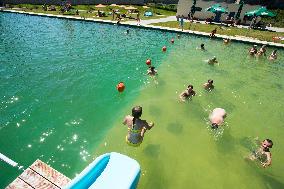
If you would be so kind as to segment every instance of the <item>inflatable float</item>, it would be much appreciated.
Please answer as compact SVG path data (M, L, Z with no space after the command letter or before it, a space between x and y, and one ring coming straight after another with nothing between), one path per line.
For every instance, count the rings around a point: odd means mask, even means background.
M64 189L123 189L135 189L138 183L140 176L140 166L137 161L129 157L115 152L110 152L112 153L107 153L102 155L97 158L89 165L67 185Z

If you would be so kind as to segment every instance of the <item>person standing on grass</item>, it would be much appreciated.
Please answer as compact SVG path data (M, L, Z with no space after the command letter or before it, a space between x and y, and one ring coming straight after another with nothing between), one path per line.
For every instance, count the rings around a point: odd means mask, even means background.
M140 25L140 12L138 10L137 15L137 25Z
M184 24L184 16L182 14L182 16L179 21L180 21L180 27L183 32Z

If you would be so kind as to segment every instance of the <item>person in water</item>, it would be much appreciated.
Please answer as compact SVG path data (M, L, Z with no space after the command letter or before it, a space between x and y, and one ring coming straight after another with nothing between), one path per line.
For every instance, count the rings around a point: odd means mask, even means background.
M249 158L249 159L254 161L255 160L259 160L264 168L270 166L272 162L272 155L270 151L270 148L272 148L273 144L272 140L268 139L266 139L262 141L259 148L257 150L253 151L252 155Z
M148 70L147 69L147 74L151 76L153 76L157 75L157 69L156 71L154 66L150 66Z
M210 90L214 89L213 80L209 79L206 83L203 84L204 89L209 90Z
M213 65L217 63L218 63L217 58L214 56L213 58L208 60L208 64Z
M225 118L227 114L225 110L221 108L215 108L209 116L209 119L211 123L211 127L212 129L216 129L223 124Z
M179 96L181 100L181 101L185 102L185 100L190 99L194 96L196 95L196 93L193 89L193 86L192 85L188 85L187 89L179 95Z
M205 50L205 45L203 44L201 44L200 47L196 47L197 50L201 50L205 51L206 49Z
M126 141L129 145L134 146L138 146L142 143L146 130L150 130L154 125L152 122L148 124L146 120L141 120L140 118L142 114L142 107L140 106L136 106L132 108L132 115L127 115L124 120L122 124L127 125L128 129L128 133L126 137Z
M226 45L230 43L231 40L229 38L225 38L224 40L223 38L223 43Z
M265 55L266 57L266 45L263 45L259 50L257 53L258 56Z
M268 59L271 60L276 60L277 58L277 50L274 50L271 54Z
M249 55L253 56L257 54L257 47L256 49L257 45L253 45L253 46L249 51Z

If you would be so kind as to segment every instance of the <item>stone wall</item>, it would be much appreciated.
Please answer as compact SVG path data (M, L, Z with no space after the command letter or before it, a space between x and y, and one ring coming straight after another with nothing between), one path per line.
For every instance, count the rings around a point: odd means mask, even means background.
M207 8L214 4L219 3L220 5L228 10L228 12L233 12L237 13L239 6L239 4L231 3L227 3L219 1L208 1L198 0L196 4L196 7L201 7L202 9L201 11L197 11L195 12L194 17L201 19L204 19L212 17L212 16L215 17L215 14L204 10ZM188 17L188 13L190 12L191 7L193 4L193 0L179 0L177 11L177 15ZM240 17L242 19L245 13L251 10L254 10L260 7L259 5L251 5L245 4L242 9L242 11ZM222 14L221 16L221 20L225 20L227 14Z

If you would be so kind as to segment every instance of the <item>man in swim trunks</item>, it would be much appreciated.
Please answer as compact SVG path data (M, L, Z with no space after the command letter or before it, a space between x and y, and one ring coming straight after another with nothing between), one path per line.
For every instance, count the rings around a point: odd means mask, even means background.
M192 85L188 85L187 89L179 95L179 96L182 102L183 101L184 103L185 100L190 99L197 94L195 92L193 89L193 86Z
M123 123L123 124L128 126L128 133L126 137L126 141L129 145L134 146L138 146L142 143L146 130L150 130L154 125L152 122L148 124L146 121L147 120L141 120L140 118L142 114L142 107L140 106L134 106L136 107L132 108L132 115L127 115L124 120Z
M209 119L211 123L211 128L213 129L217 129L224 121L224 119L226 116L227 115L225 110L221 108L215 108L209 116Z
M251 160L259 160L264 168L270 166L272 162L272 155L270 151L270 148L272 148L273 144L272 140L268 139L266 139L262 141L260 147L255 151L253 153L249 158Z

